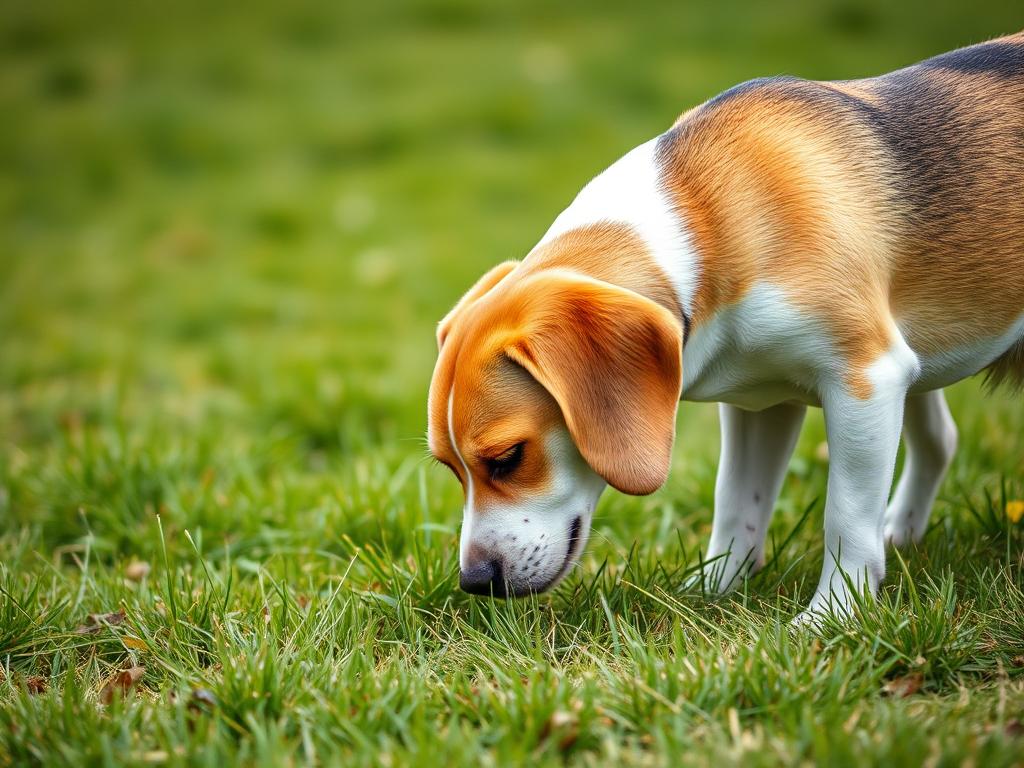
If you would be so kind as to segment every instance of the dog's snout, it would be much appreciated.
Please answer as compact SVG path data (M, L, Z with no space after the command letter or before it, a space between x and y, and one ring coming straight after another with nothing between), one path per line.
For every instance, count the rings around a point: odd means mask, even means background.
M493 559L488 559L476 563L460 572L460 588L467 593L479 595L491 595L502 598L506 597L506 584L501 562Z

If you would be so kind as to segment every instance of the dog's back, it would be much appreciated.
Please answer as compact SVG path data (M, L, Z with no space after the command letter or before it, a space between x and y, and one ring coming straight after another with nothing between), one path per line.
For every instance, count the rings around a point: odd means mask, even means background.
M990 370L993 379L1024 381L1024 329L1018 328L1024 307L1024 32L946 54L877 78L832 83L776 78L747 82L684 114L661 143L669 188L676 196L710 268L730 277L699 295L695 312L709 315L739 298L754 279L778 280L811 312L828 319L839 345L853 356L875 354L888 337L878 318L892 317L924 365L983 339L1011 335Z
M868 113L889 146L898 174L896 183L908 205L904 218L905 247L901 249L892 287L892 311L910 327L952 325L950 333L967 340L994 327L1008 328L1024 309L1024 33L940 55L915 66L867 82L880 104L875 114ZM1024 338L989 367L994 384L1008 377L1024 385Z

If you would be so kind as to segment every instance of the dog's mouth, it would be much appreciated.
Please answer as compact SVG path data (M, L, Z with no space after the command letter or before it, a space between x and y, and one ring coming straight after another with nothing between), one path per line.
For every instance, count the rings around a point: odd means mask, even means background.
M536 591L541 592L547 591L562 579L571 567L582 539L582 516L578 515L573 518L570 525L567 550L565 557L561 566L556 574L544 585Z
M583 541L582 516L578 515L570 522L567 549L562 564L554 576L540 586L529 586L519 587L499 576L495 581L501 584L495 583L491 586L493 596L503 598L512 597L516 598L546 592L559 582L571 568Z

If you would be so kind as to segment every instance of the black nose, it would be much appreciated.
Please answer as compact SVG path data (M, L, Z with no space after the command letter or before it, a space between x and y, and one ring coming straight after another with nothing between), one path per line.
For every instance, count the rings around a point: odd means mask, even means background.
M460 572L460 588L467 593L479 595L492 595L503 599L507 596L506 585L501 564L498 560L490 560L481 562L467 569Z

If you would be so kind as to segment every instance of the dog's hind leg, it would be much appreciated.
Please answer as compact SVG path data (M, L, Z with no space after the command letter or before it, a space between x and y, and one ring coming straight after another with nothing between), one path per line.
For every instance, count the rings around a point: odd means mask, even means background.
M903 432L906 454L903 470L895 492L886 513L884 532L885 540L896 546L902 546L913 541L919 541L924 534L932 507L942 481L955 452L957 443L957 430L941 389L906 397L904 412Z
M721 454L716 483L714 521L701 586L708 591L723 592L735 586L745 569L755 570L763 564L765 536L790 457L797 441L806 411L805 405L784 403L754 413L726 404L720 404Z

